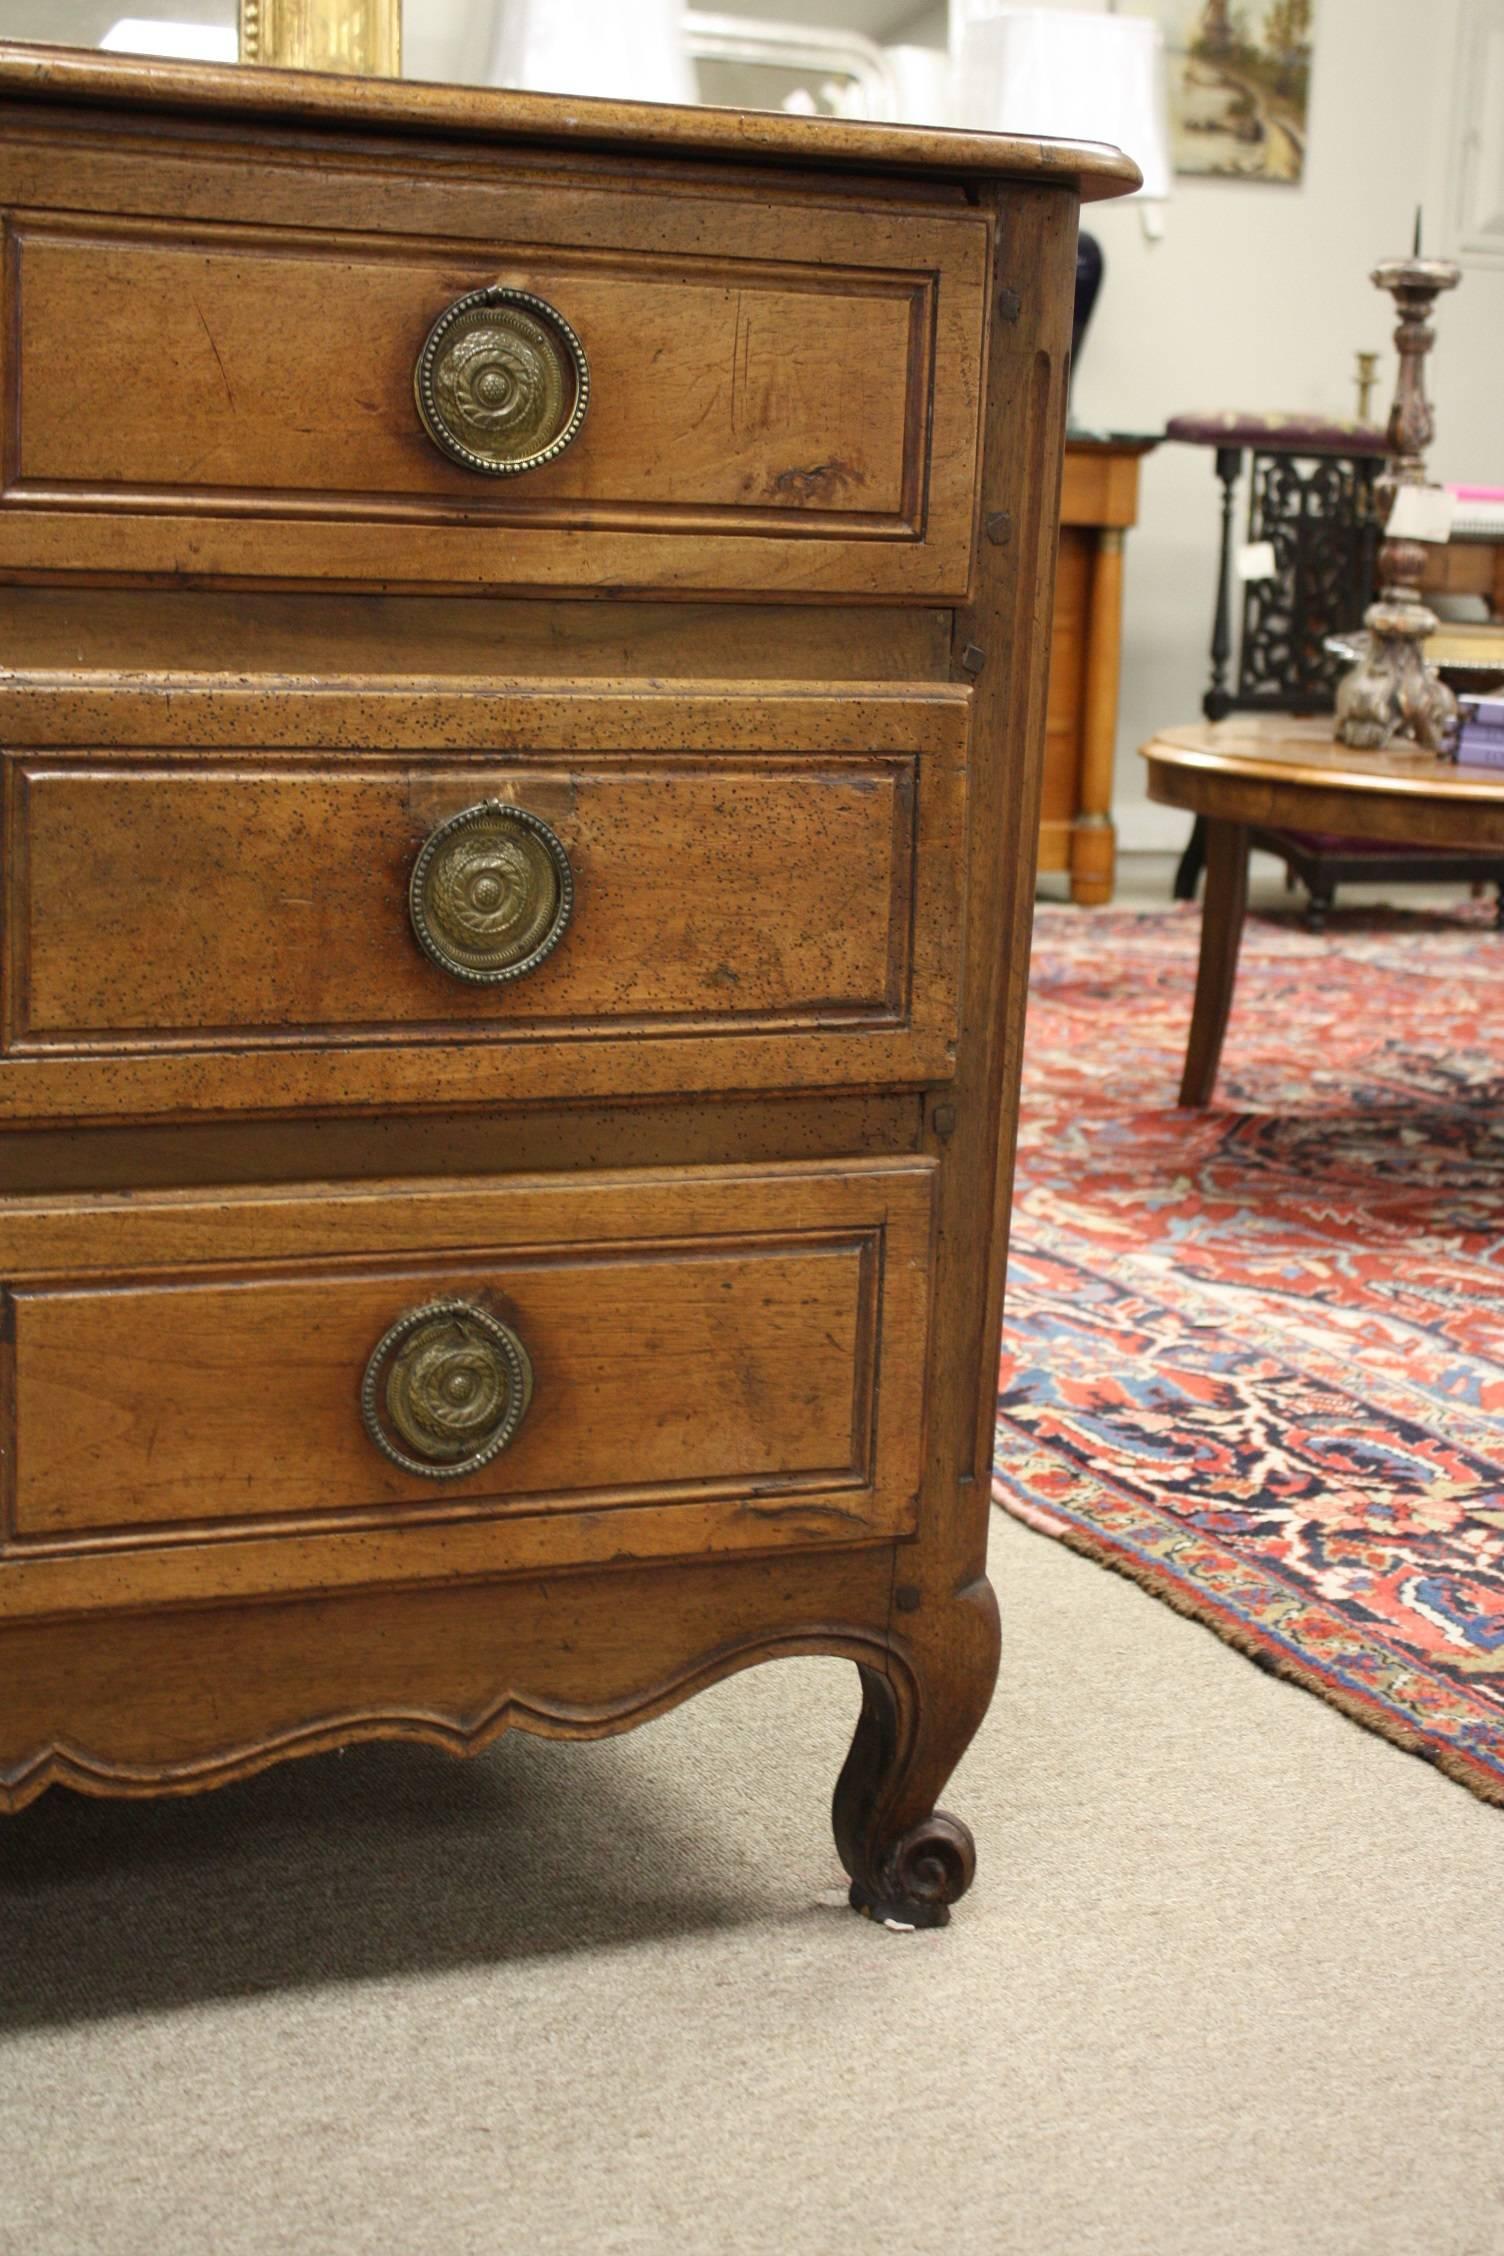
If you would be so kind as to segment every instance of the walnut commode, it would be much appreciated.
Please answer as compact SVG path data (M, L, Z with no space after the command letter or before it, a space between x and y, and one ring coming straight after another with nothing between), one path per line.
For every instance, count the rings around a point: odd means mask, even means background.
M60 1781L97 1794L191 1791L295 1753L396 1734L470 1753L510 1724L561 1737L620 1731L752 1661L819 1652L857 1663L864 1699L834 1818L858 1905L936 1923L971 1879L971 1837L935 1803L991 1697L998 1627L985 1567L992 1409L1025 975L1078 199L1132 183L1114 152L822 121L629 106L0 49L5 316L0 571L0 1807Z

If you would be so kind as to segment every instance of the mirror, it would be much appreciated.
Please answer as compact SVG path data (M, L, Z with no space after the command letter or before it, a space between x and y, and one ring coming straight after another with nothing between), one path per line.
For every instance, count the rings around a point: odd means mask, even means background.
M240 60L467 84L550 85L568 69L567 0L530 0L419 0L403 13L402 0L0 0L0 38L221 62ZM872 39L852 30L685 8L681 43L676 0L644 0L640 45L673 60L646 89L632 85L626 93L716 105L869 118L894 118L903 108L892 57ZM631 15L635 0L608 0L614 24ZM561 92L602 91L593 83L560 86ZM602 0L579 0L584 11Z

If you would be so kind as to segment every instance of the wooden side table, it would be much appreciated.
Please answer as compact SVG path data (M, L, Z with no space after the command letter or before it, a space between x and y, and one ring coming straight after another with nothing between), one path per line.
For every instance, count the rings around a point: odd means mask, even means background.
M1407 745L1360 753L1332 740L1329 721L1243 716L1222 722L1170 728L1143 745L1150 799L1203 817L1206 827L1206 878L1197 982L1179 1103L1204 1107L1213 1093L1235 981L1246 902L1250 829L1272 827L1447 849L1504 850L1504 774L1457 766L1442 756Z
M1062 495L1038 866L1042 872L1070 872L1072 901L1082 905L1103 905L1112 898L1115 873L1115 833L1111 812L1120 670L1124 538L1138 517L1139 461L1158 441L1144 436L1078 437L1067 442Z

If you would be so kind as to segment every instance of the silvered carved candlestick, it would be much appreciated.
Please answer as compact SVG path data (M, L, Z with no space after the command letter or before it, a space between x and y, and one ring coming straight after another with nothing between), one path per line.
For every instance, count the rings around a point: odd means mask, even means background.
M1337 688L1336 738L1353 747L1374 749L1403 738L1437 751L1444 749L1457 724L1457 700L1423 656L1422 645L1439 623L1421 596L1420 583L1425 564L1425 545L1404 535L1387 537L1379 555L1380 596L1366 611L1363 655ZM1430 318L1436 298L1462 279L1456 264L1417 257L1385 262L1373 271L1372 281L1393 294L1401 317L1394 337L1399 353L1399 375L1387 431L1389 460L1375 492L1387 526L1394 519L1396 497L1403 488L1426 485L1425 452L1435 431L1424 387L1424 362L1436 336Z

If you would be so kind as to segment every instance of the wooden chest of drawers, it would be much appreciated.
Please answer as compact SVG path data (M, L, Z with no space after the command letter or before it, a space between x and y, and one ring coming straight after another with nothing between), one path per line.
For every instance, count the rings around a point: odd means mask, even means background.
M1077 200L1132 179L1110 151L156 64L20 48L0 52L4 315L0 618L0 1807L61 1781L101 1794L188 1791L296 1752L400 1733L470 1752L510 1724L557 1735L617 1731L746 1663L799 1651L851 1657L865 1697L834 1814L857 1903L935 1922L970 1879L970 1836L934 1804L989 1701L998 1637L984 1560L991 1411L1024 984Z

